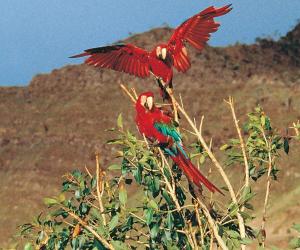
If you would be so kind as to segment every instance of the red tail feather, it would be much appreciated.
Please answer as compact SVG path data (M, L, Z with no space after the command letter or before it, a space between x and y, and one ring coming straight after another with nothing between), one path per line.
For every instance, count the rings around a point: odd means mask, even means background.
M219 189L204 176L192 163L189 159L185 159L185 158L180 152L179 155L175 157L172 157L172 159L182 170L190 181L191 181L196 185L199 187L201 187L201 183L205 185L210 191L214 193L216 191L224 195L222 191Z

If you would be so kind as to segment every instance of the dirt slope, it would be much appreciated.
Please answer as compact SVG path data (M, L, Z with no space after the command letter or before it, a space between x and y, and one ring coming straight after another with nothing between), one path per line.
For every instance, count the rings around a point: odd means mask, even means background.
M136 88L138 92L145 90L153 90L158 93L153 79L142 80L120 73L97 69L83 65L63 67L48 74L34 76L28 87L0 87L0 176L1 184L0 195L1 199L0 214L0 246L6 242L8 237L14 232L17 225L30 219L32 215L37 213L42 205L41 197L54 195L59 187L61 175L75 168L82 169L84 165L94 167L93 154L96 149L101 151L103 165L107 164L112 148L104 144L112 136L103 130L114 126L118 114L122 112L126 118L125 126L136 131L133 121L134 115L132 105L120 90L119 83ZM230 136L235 135L230 128L232 122L228 109L222 100L232 94L236 100L238 115L248 113L256 104L261 104L282 130L300 117L300 72L299 68L300 34L300 25L278 41L261 39L254 45L236 45L223 48L207 47L201 54L190 48L192 67L186 74L175 74L174 81L176 93L181 93L186 108L192 116L198 117L205 115L205 134L208 139L212 134L216 148ZM272 196L275 201L297 187L297 183L300 179L299 157L299 147L291 152L292 161L285 162L284 169L281 174L280 184L274 184L276 194ZM158 42L167 40L172 30L168 28L159 28L132 37L127 40L148 49ZM294 213L280 207L280 216L276 215L279 219L286 218L291 220L300 219L299 213ZM292 202L290 206L293 211L299 210L299 203ZM270 227L275 235L285 229L275 231L276 219Z

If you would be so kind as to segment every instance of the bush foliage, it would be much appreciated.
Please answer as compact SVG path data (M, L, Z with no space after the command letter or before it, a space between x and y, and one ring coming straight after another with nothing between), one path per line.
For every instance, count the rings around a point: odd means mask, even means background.
M228 191L228 185L221 187L225 195L211 194L204 190L199 190L187 181L179 168L166 158L160 149L144 140L137 138L134 133L123 127L122 116L119 116L116 129L111 129L116 138L107 143L117 147L117 163L102 169L96 156L96 173L92 174L87 168L85 172L77 170L63 176L62 191L58 196L43 199L48 208L47 213L41 214L35 218L33 222L21 226L21 236L26 239L25 249L64 249L69 247L73 249L209 249L217 245L223 249L235 249L244 248L250 244L265 247L265 237L264 224L266 220L267 207L271 181L276 180L279 169L278 160L284 151L288 155L290 138L280 135L273 126L270 119L263 111L261 107L257 107L253 112L248 114L247 120L242 129L242 141L240 137L230 139L220 149L218 153L219 158L224 159L223 164L228 172L233 171L232 165L248 170L249 183L235 188L236 203ZM189 146L191 159L202 169L209 169L214 167L215 162L210 160L212 152L203 145L197 136L193 133L193 143ZM266 196L265 203L258 207L254 207L253 202L256 197L251 186L265 175ZM262 224L261 228L254 228L250 226L255 209L264 209ZM300 238L295 238L290 243L291 247L296 248L300 246ZM294 228L300 233L300 226L295 223ZM300 127L298 122L293 129L297 132ZM242 183L247 175L245 171L245 176L241 176ZM109 178L109 171L113 173L113 177ZM241 228L245 231L244 238ZM299 139L299 132L295 137ZM241 129L236 125L237 130ZM234 114L233 103L232 108Z

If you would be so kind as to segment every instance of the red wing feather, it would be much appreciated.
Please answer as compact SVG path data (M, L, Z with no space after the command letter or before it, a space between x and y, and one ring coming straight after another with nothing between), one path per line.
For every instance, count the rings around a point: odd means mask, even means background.
M190 62L186 52L185 42L189 42L191 45L201 51L210 37L210 33L217 31L220 24L214 21L214 18L223 15L227 13L233 8L229 5L220 8L216 8L212 6L204 10L190 18L176 28L172 36L169 41L168 46L169 51L171 52L173 57L174 66L179 72L184 72L190 68Z
M149 54L148 52L131 44L125 45L115 45L103 47L88 49L83 53L75 55L70 58L76 58L80 57L89 56L85 61L86 64L93 65L96 67L113 69L114 70L128 73L140 77L144 78L149 76L150 74L149 59L148 61Z

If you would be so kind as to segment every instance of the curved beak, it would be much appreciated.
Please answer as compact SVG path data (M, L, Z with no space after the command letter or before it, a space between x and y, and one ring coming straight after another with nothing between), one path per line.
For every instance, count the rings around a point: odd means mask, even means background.
M162 48L161 51L161 56L163 60L165 60L167 55L167 49L166 48Z
M151 97L147 97L146 104L147 102L147 106L149 110L152 110L153 106L153 97L149 96Z

